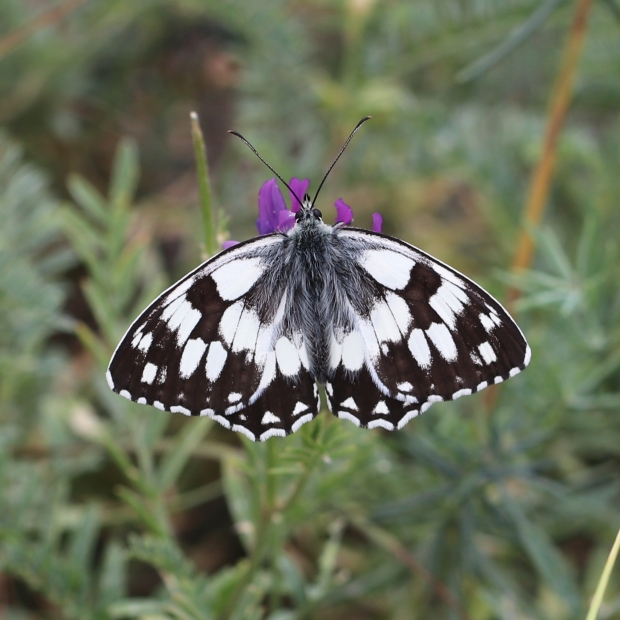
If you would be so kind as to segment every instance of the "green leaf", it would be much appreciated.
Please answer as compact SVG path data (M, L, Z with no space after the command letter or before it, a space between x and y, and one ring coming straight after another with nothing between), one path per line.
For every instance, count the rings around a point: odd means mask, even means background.
M577 595L578 589L567 563L553 544L548 535L542 528L530 521L517 502L513 500L509 493L504 491L502 495L504 509L516 528L517 534L522 545L540 576L553 590L564 603L576 614L580 609L581 603Z
M204 417L197 420L188 420L180 432L177 433L174 444L163 459L159 469L158 480L159 489L163 492L176 483L176 482L187 462L191 457L195 449L202 441L205 435L210 431L213 426L213 421L208 418Z

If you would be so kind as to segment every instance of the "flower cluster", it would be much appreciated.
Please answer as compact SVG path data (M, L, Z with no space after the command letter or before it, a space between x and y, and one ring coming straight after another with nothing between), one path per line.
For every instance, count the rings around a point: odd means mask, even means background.
M291 190L290 194L291 206L289 210L275 178L272 178L264 183L259 190L258 202L259 216L256 222L259 234L263 235L271 233L277 230L286 231L292 228L295 223L295 214L300 208L300 204L309 187L309 179L292 178L289 184ZM341 222L348 226L353 220L353 211L341 198L335 202L336 214L335 224ZM383 219L379 213L373 213L372 218L372 231L381 232ZM229 240L222 244L224 249L234 246L238 241Z

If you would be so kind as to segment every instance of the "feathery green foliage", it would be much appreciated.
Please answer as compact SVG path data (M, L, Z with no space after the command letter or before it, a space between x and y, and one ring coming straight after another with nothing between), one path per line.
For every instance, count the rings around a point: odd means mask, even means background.
M0 60L0 543L0 612L9 619L308 620L316 618L423 619L583 619L618 528L620 423L619 129L615 114L619 98L620 28L612 1L594 4L572 115L559 143L556 175L544 225L533 231L539 252L530 272L508 274L529 175L539 157L547 100L573 3L469 1L249 3L152 0L140 3L85 3L60 24L44 29ZM245 149L226 143L225 129L239 128L282 175L318 178L356 121L373 114L325 185L323 213L339 195L354 207L359 226L368 226L371 211L383 211L387 230L464 269L501 298L505 283L522 290L517 314L534 352L530 369L507 383L492 408L481 395L436 406L397 434L361 430L325 412L290 438L255 445L203 419L186 419L129 402L110 392L103 376L112 351L134 317L173 280L198 262L202 230L215 242L215 229L199 225L198 191L188 112L197 109L205 132L221 237L248 238L252 233L257 189L268 173ZM0 2L0 38L29 20L28 10L18 2ZM610 571L599 618L620 618L620 582Z

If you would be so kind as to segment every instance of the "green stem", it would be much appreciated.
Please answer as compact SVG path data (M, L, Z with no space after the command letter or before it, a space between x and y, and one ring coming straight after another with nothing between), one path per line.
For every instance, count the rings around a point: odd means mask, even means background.
M205 141L200 127L199 118L196 112L190 112L192 136L196 162L199 190L200 204L203 222L203 236L206 254L210 257L216 253L216 234L215 215L209 178Z
M607 560L600 578L587 615L586 620L595 620L597 616L602 603L602 599L608 583L609 579L620 549L620 530L619 530Z

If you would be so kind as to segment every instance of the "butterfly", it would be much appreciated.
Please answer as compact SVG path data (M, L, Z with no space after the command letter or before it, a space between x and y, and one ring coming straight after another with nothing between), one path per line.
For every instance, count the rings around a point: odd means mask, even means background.
M106 376L111 389L132 401L191 416L207 416L255 441L293 433L316 416L321 407L318 383L324 386L331 413L364 428L400 429L432 404L471 394L515 376L528 365L532 353L520 329L507 312L488 292L454 269L404 241L377 232L351 227L342 222L328 226L314 204L326 174L313 200L305 193L299 205L289 225L221 251L165 291L132 323L113 355ZM332 168L366 117L357 125L327 173Z

